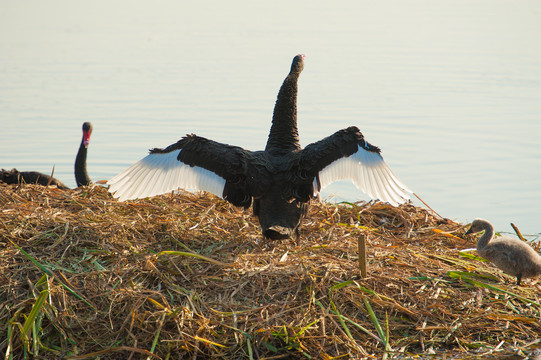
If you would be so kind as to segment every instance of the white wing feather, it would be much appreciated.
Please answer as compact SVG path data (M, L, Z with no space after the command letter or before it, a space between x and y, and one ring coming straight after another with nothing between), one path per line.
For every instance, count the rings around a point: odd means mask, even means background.
M364 192L372 198L387 202L395 206L408 200L410 191L396 176L385 162L379 153L368 151L360 146L357 152L348 157L341 158L331 163L319 172L319 184L322 189L336 180L351 179L356 187ZM318 188L317 177L314 181L315 190Z
M222 197L223 190L225 185L225 179L208 170L196 166L192 167L183 163L178 160L178 156L182 150L177 150L169 153L152 153L108 181L110 186L109 191L117 198L122 201L133 199L149 197L170 192L181 188L188 191L206 191L218 196Z

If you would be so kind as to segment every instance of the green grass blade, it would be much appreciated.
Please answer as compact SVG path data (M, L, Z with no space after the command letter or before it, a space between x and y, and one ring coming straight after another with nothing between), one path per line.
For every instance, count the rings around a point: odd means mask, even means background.
M253 360L253 352L251 344L250 338L248 338L246 339L247 343L248 355L250 360Z
M364 292L365 292L371 295L375 295L380 296L380 295L375 293L374 291L364 287L357 283L355 280L351 279L334 285L331 287L329 293L333 291L349 285L353 284L358 288Z
M387 311L386 310L385 316L386 314L385 319L386 335L387 343L389 343L390 336L389 319ZM390 349L390 346L389 347Z
M317 319L315 320L301 329L300 331L295 334L294 339L296 339L300 336L303 335L306 330L312 326L320 321L320 319Z
M447 273L449 277L454 278L466 277L469 278L482 278L491 280L498 281L498 278L492 275L488 274L481 274L463 271L450 271Z
M363 298L363 301L372 321L380 338L385 342L386 341L385 336L377 318L367 298Z
M480 261L487 262L489 261L483 258L466 251L459 251L459 256L475 260Z
M340 313L336 307L333 301L331 299L330 303L333 310L332 312L338 316L340 322L346 333L349 338L354 339L347 326L343 318L344 318Z
M330 288L329 293L337 289L339 289L343 287L345 287L353 283L353 280L348 280L334 285Z
M49 293L48 289L41 291L41 292L31 310L22 327L21 331L21 335L25 343L26 344L28 341L27 337L29 332L32 328L36 319L41 311L47 297ZM24 345L27 347L28 345Z
M32 262L39 268L48 275L51 276L53 275L50 270L49 270L42 265L24 250L20 247L14 243L10 240L11 243L26 257Z
M365 305L376 328L379 337L375 335L370 331L359 324L339 313L332 299L330 305L331 303L332 310L328 310L338 316L340 322L346 331L347 335L352 338L349 328L347 328L346 322L352 324L364 332L370 335L375 339L381 342L384 346L386 351L392 351L392 348L391 348L381 326L366 297L364 299ZM353 284L362 291L372 295L382 297L392 301L394 300L386 296L378 294L371 290L362 286L353 280L347 280L331 287L329 291L329 296L332 291ZM317 302L320 307L322 307L321 303Z
M38 317L36 319L32 324L32 352L35 357L39 357L39 347L40 349L39 342L39 331L41 327L41 325L42 315L38 313Z
M18 250L41 270L46 274L51 277L55 276L54 275L51 271L42 265L30 255L25 251L17 245L15 243L11 242ZM73 290L62 281L60 281L61 285L67 290L74 295L91 307L97 311L97 308Z
M416 277L409 277L406 279L410 280L425 281L427 281L434 280L435 278L428 276L420 276Z
M379 337L372 333L372 332L361 325L335 311L326 309L320 301L319 303L316 299L315 304L322 308L322 310L327 311L327 310L331 313L337 316L338 316L338 318L343 320L353 325L373 338L378 341L383 342Z
M156 345L157 345L160 334L164 321L166 314L166 312L164 311L160 320L158 329L157 330L150 349L151 354L152 353L154 353ZM152 358L149 356L148 355L147 360L149 360Z
M91 307L95 310L98 311L98 309L91 303L80 295L65 284L61 282L61 285L67 290L82 301L86 303L87 305Z
M382 341L386 351L392 351L392 349L389 344L388 339L388 338L382 328L367 298L363 298L364 303L366 308L375 327L377 331L379 336Z
M450 271L447 273L449 277L458 279L462 280L472 284L476 286L486 288L494 291L501 292L507 294L527 303L530 303L541 307L541 304L531 299L529 299L514 293L498 287L491 285L475 280L466 274L472 274L472 273L459 272L455 271Z

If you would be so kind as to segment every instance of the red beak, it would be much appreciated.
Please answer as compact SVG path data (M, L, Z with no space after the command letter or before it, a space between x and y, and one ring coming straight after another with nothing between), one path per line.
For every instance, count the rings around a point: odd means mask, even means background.
M89 131L84 131L83 136L83 143L86 148L89 145L91 132Z

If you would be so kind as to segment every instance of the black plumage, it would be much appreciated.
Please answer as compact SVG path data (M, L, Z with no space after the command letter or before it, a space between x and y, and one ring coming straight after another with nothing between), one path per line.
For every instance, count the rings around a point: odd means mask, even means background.
M352 179L355 185L372 197L395 204L408 200L408 189L392 172L381 157L379 148L368 143L357 127L351 127L340 130L328 137L309 145L302 149L299 140L297 125L297 86L299 76L304 67L304 55L297 55L294 59L289 73L281 86L275 106L268 140L264 151L249 151L237 146L220 143L192 134L163 149L152 149L149 155L109 181L111 192L122 200L146 197L164 193L180 188L188 190L205 190L221 197L235 205L248 208L252 203L254 214L258 217L264 236L271 239L282 239L297 233L302 219L306 213L310 199L314 198L323 187L336 180L346 178Z
M60 189L69 189L67 186L57 179L49 175L44 174L40 172L32 171L23 171L21 172L14 168L10 170L1 169L0 174L0 181L9 184L34 184L46 186L52 185L56 186Z
M82 128L83 133L82 138L78 152L76 158L74 169L77 187L90 185L92 183L90 178L87 172L86 159L87 161L87 149L90 141L90 137L92 132L92 124L89 122L84 122Z

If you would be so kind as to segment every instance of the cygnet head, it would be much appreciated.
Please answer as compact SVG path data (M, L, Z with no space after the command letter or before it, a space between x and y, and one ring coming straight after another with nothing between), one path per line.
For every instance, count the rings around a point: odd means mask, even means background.
M470 234L475 233L485 230L486 230L486 226L490 223L486 220L478 218L479 219L476 219L472 222L470 227L466 234Z

